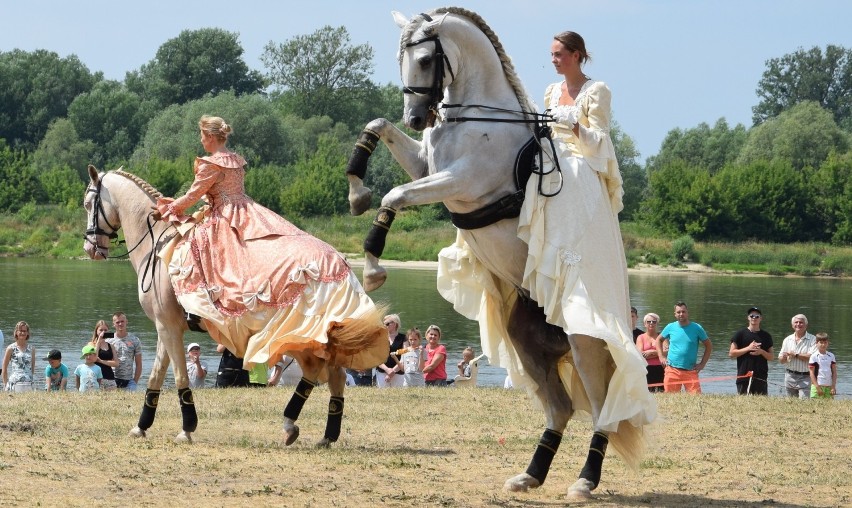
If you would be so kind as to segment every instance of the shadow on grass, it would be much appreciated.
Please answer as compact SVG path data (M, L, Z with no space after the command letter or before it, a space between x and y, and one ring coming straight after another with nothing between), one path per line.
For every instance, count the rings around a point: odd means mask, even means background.
M812 504L798 504L781 502L775 499L769 498L758 501L749 501L730 499L714 499L703 496L686 494L671 494L657 493L634 496L620 495L608 495L599 493L594 495L594 499L599 503L610 504L618 506L648 506L666 508L694 508L711 506L744 508L770 506L774 508L803 508Z

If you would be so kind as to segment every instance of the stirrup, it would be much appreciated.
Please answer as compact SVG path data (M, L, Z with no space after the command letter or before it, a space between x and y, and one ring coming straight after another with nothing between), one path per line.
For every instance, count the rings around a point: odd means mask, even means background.
M188 327L190 331L198 332L202 332L206 333L206 330L201 326L202 320L200 316L186 312L185 317Z

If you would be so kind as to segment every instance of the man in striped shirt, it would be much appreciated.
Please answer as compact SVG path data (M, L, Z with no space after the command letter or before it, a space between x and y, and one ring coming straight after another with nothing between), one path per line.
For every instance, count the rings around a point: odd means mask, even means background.
M786 369L785 378L785 385L788 396L793 397L798 396L801 400L810 397L810 377L808 361L812 353L816 351L816 343L815 336L807 332L808 322L807 317L803 314L796 314L791 320L794 333L786 337L783 341L779 356L780 363L785 364Z

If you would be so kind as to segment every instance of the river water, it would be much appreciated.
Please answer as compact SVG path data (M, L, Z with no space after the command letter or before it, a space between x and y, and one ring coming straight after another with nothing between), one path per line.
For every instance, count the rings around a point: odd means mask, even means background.
M776 356L784 337L791 333L790 317L803 312L810 320L810 333L827 332L831 337L830 349L838 358L838 395L843 398L852 398L852 284L847 280L816 278L792 278L674 273L640 272L630 274L631 301L642 317L646 312L657 312L663 324L673 321L673 303L681 299L689 304L691 318L706 329L713 343L713 354L701 378L732 376L736 371L735 361L727 356L731 337L736 330L746 326L746 309L753 305L760 307L764 315L762 327L773 335ZM65 363L72 369L79 363L79 351L91 336L95 324L100 318L109 321L112 313L120 309L128 315L129 327L143 342L143 385L152 366L156 340L155 328L142 311L137 298L135 273L127 261L56 260L21 258L0 258L0 328L5 336L5 346L10 342L15 322L23 319L30 324L32 332L31 344L37 348L37 372L42 372L46 362L40 360L51 348L61 349ZM435 289L435 270L425 269L390 268L387 284L370 295L376 300L390 303L392 312L400 314L403 330L417 325L422 331L431 324L440 325L448 352L448 373L451 377L466 345L479 350L478 324L457 314ZM219 362L214 343L207 335L189 332L185 340L202 344L203 358L214 371ZM489 365L481 365L478 384L502 386L506 375L503 369ZM783 364L770 364L770 395L783 394ZM707 393L736 394L733 380L704 382L702 388Z

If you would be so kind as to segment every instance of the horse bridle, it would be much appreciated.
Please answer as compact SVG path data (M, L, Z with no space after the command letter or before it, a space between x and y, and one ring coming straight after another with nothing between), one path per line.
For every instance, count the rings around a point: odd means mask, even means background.
M102 178L99 178L96 187L89 186L86 192L95 194L92 205L93 209L91 227L85 230L84 240L94 246L96 252L100 252L100 247L97 242L98 236L105 236L111 239L117 239L119 227L114 226L108 221L101 200ZM104 259L110 258L114 259L129 257L130 253L137 249L146 238L151 238L151 251L148 255L145 269L140 284L143 292L147 292L152 286L156 270L156 247L164 238L169 228L164 229L156 239L154 235L152 218L155 212L150 212L146 218L147 230L148 234L141 237L137 243L124 254L110 257L102 254ZM99 226L99 215L112 231L106 231ZM150 283L145 288L145 280L150 270ZM94 237L94 242L90 237Z
M89 186L86 192L95 194L92 205L93 209L91 227L85 230L84 236L84 240L94 246L97 253L101 247L96 240L100 236L105 236L111 240L118 238L118 227L112 225L107 218L101 200L102 179L99 178L95 188ZM107 231L101 228L99 222L99 217L103 217L103 221L112 231ZM94 241L89 238L94 236Z
M438 33L407 43L406 48L414 47L427 42L434 42L435 46L435 55L434 78L431 86L427 87L419 87L403 86L403 94L426 95L430 98L428 110L437 113L439 103L443 100L444 94L444 79L448 70L452 80L456 79L452 67L448 58L444 51ZM420 14L428 22L434 21L428 14Z

